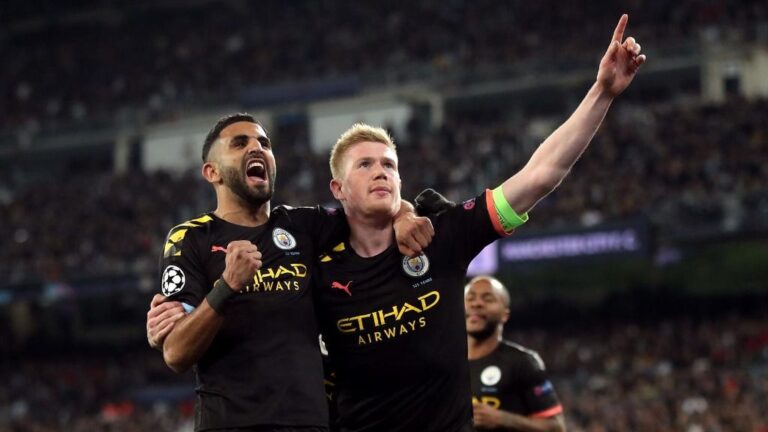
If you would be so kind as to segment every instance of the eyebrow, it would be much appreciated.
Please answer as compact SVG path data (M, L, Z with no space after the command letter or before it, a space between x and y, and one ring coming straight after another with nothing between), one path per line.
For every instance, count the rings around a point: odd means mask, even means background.
M243 139L248 140L249 138L253 138L257 140L261 143L265 143L271 144L271 141L267 136L263 135L257 135L239 134L234 136L229 140L232 142L242 141Z
M379 158L369 156L365 156L357 159L353 162L357 163L365 161L369 161L382 160L393 163L393 164L397 165L397 160L394 159L386 156Z

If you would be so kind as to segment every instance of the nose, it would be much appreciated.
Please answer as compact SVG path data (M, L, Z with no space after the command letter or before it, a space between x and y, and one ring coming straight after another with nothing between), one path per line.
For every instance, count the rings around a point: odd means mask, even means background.
M258 139L249 139L247 151L248 156L253 155L261 154L264 150L261 143Z
M388 177L385 169L381 163L377 163L375 172L374 176L374 180L386 180Z

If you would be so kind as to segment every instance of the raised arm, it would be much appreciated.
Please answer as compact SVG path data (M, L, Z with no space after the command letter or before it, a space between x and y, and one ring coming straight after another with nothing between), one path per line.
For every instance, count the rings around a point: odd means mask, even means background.
M625 13L620 19L616 27L610 44L600 63L596 81L573 114L540 145L525 166L517 173L502 184L503 194L510 206L518 214L526 213L558 186L587 147L600 125L613 100L617 96L631 83L639 68L646 61L646 56L640 54L641 46L631 36L622 41L628 18Z

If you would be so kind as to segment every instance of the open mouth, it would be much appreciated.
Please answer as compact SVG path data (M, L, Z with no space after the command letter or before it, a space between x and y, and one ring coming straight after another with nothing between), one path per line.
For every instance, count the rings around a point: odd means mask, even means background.
M252 180L257 181L266 181L267 177L266 167L263 161L258 159L253 159L247 163L245 172L247 177Z
M469 314L467 314L467 321L472 322L485 321L486 319L484 315L473 313Z

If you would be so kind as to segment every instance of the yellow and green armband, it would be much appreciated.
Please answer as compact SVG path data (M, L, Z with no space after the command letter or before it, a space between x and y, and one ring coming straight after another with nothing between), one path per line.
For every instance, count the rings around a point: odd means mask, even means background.
M499 186L492 191L494 205L502 227L505 232L508 233L528 221L528 213L526 213L519 215L511 208L504 195L502 190L502 186Z

